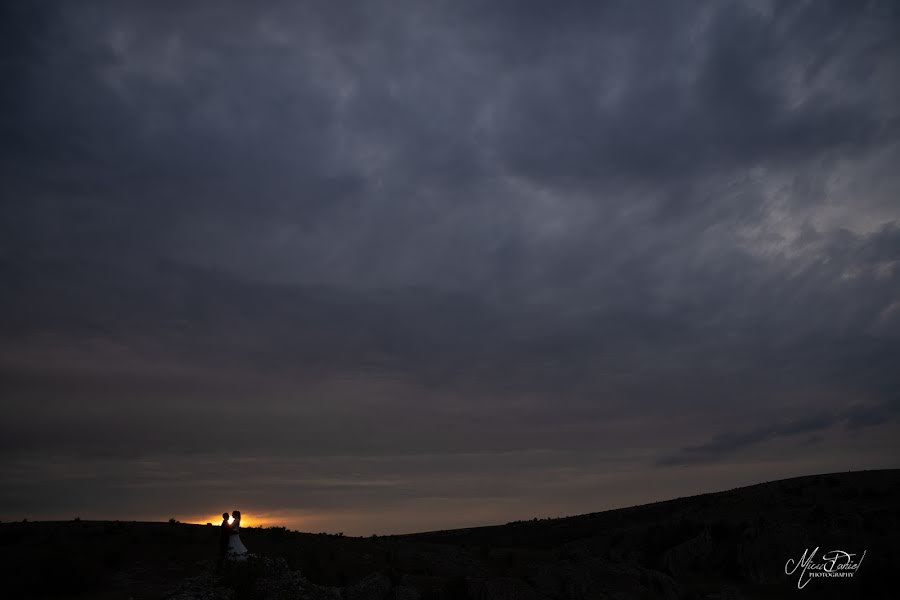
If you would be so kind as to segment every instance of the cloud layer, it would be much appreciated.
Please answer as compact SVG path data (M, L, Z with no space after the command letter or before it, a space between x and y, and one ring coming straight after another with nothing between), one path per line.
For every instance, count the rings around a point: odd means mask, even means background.
M900 14L893 3L670 2L642 8L628 2L547 4L536 2L246 3L212 2L165 8L141 2L93 2L15 5L0 9L0 167L2 192L0 228L0 407L0 473L18 489L0 493L0 518L57 517L74 510L154 517L217 514L225 496L266 514L318 515L316 523L367 533L391 510L397 530L430 527L500 519L590 510L812 470L896 466L900 375L900 144Z

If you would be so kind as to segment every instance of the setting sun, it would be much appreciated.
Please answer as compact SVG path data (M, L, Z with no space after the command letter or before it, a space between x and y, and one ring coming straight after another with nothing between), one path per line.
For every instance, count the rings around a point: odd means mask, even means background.
M242 512L241 517L241 527L245 528L250 527L264 527L273 525L273 520L263 515L255 515L251 516ZM222 512L206 518L200 517L191 517L185 518L183 522L187 523L204 525L208 523L215 525L221 524L222 520ZM228 523L232 524L234 520L233 516L229 516Z

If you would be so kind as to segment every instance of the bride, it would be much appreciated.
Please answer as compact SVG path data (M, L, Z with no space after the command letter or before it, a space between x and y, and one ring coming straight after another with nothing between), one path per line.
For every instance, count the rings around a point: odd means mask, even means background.
M240 511L236 510L232 512L233 520L230 527L229 539L227 549L227 556L232 560L246 560L249 552L240 539L240 527L241 515Z

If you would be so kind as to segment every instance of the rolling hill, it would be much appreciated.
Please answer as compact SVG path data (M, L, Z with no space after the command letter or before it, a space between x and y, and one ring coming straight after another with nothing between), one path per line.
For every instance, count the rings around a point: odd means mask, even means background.
M189 599L201 598L454 599L555 599L646 598L728 600L756 598L894 598L900 594L896 565L900 550L900 469L806 476L628 508L562 518L515 522L494 526L404 535L362 537L294 532L281 528L244 528L241 538L256 556L248 562L216 572L217 527L171 523L89 521L1 523L0 532L3 582L8 598ZM865 558L850 578L785 574L785 563L819 547L813 563L821 563L826 552L839 549Z

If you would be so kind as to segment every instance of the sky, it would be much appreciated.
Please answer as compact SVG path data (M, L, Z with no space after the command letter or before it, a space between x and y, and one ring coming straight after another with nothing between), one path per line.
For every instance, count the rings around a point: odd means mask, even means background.
M85 0L78 2L4 2L0 16L0 520L91 519L214 521L221 512L240 509L248 523L361 535L432 530L592 512L805 474L900 466L900 7L896 2L630 1L150 2Z

